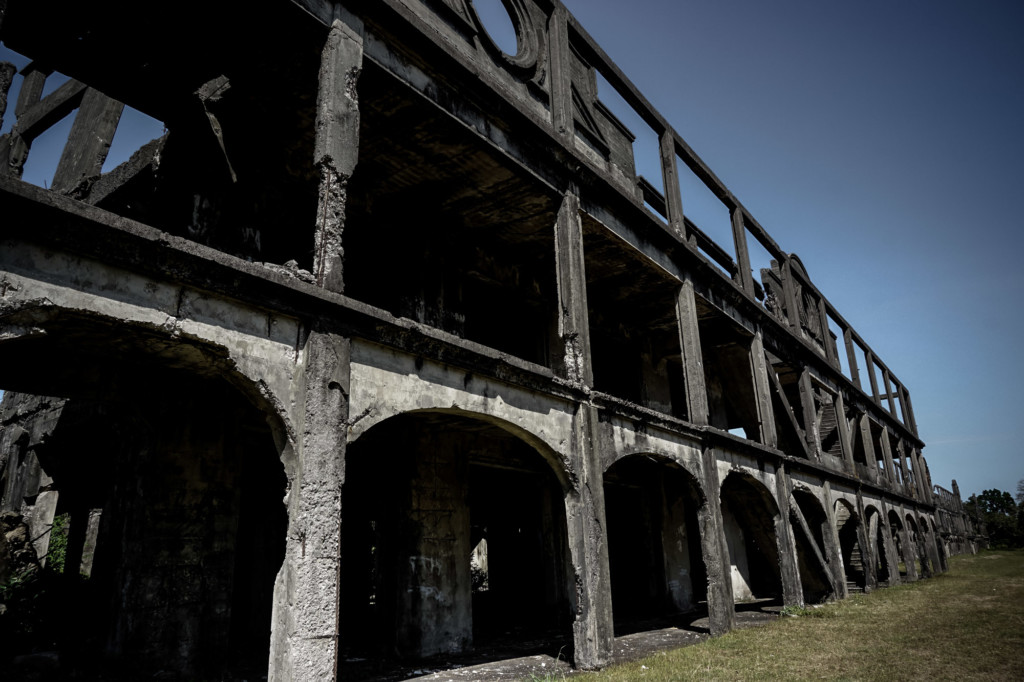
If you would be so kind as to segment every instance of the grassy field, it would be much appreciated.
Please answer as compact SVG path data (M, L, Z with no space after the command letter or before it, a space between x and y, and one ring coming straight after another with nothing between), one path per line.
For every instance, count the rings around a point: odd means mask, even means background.
M920 582L855 596L839 603L798 611L795 617L785 617L767 626L737 631L702 644L665 653L580 678L597 682L683 680L992 680L1024 680L1024 551L994 551L975 556L953 557L948 573Z

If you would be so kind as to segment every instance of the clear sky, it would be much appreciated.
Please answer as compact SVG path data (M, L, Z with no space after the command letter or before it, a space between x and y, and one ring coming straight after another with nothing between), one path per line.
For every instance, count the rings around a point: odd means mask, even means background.
M993 487L1012 492L1024 474L1024 347L1024 286L1022 210L1024 186L1024 4L1017 0L913 0L849 2L819 0L563 0L582 25L785 250L799 254L815 283L910 391L933 482L948 488L955 477L964 496Z
M1017 0L868 0L856 3L828 0L564 0L583 26L781 245L801 257L815 283L910 391L933 481L948 488L955 477L964 496L993 487L1012 492L1024 474L1024 421L1018 389L1024 386L1022 351L1024 270L1018 263L1024 246L1018 201L1024 193L1024 4ZM126 144L126 155L161 131L138 120L132 125L144 132ZM700 199L684 187L684 211L700 210ZM13 101L4 128L11 125ZM12 58L1 47L0 60Z

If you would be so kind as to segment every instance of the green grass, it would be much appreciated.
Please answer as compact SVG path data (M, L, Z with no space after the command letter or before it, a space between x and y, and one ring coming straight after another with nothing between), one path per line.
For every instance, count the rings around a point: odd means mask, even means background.
M660 654L635 662L613 667L585 678L597 682L625 681L706 680L1024 680L1024 551L1003 550L950 559L950 572L917 583L884 589L813 609L790 609L791 615L769 625L733 632L698 645Z

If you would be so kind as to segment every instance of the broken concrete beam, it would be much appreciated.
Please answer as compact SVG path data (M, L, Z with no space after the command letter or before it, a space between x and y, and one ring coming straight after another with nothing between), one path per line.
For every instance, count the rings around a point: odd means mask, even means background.
M358 157L360 119L357 88L358 79L362 68L363 50L362 37L337 19L331 27L322 55L317 106L314 162L320 174L320 186L315 239L315 257L314 270L319 286L339 292L344 290L342 238L345 224L348 181L354 171Z

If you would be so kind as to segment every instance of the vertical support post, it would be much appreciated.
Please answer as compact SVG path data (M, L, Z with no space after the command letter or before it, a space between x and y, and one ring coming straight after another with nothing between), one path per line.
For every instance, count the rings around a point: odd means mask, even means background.
M709 408L702 354L694 288L691 276L687 272L677 296L676 308L683 368L686 385L687 416L690 422L697 425L707 425L709 421Z
M914 416L913 408L909 391L904 390L904 403L909 416L910 421L907 425L911 430L915 436L919 436L916 420Z
M883 526L883 546L889 571L888 586L892 586L901 583L902 581L898 568L899 556L893 538L893 530L889 523L889 510L883 499L881 504L880 517L879 523Z
M765 355L762 332L759 328L751 342L750 354L751 360L751 369L755 392L761 442L765 445L775 448L778 446L778 438L771 398L771 392L768 374L768 363ZM784 518L788 519L788 515Z
M843 454L844 466L844 470L852 474L855 470L853 456L853 442L848 420L846 416L845 401L841 390L836 395L834 401L834 406Z
M775 471L776 489L779 511L775 526L779 557L782 588L784 605L804 605L803 590L800 574L796 544L790 519L791 484L785 464L781 463Z
M862 494L859 488L856 492L857 512L861 522L858 526L858 533L862 551L862 562L868 564L864 566L865 570L865 593L878 589L877 567L878 563L877 546L872 536L869 519L867 517Z
M881 441L881 446L886 473L891 487L895 487L895 476L893 458L889 435L887 430L883 430Z
M840 369L840 363L838 357L837 350L833 345L830 327L828 323L829 318L824 299L819 297L818 300L818 313L820 318L823 340L827 359L836 369Z
M899 396L901 412L901 417L904 425L909 429L917 433L912 423L913 421L911 418L907 402L907 392L902 384L896 383L895 387Z
M593 384L586 286L585 261L579 199L571 189L564 197L558 213L555 229L555 254L559 300L558 334L564 346L564 366L565 378L574 384L589 386Z
M889 371L887 369L883 369L883 382L889 411L892 416L898 418Z
M911 449L910 455L913 461L915 476L915 480L919 497L920 500L927 503L931 501L931 486L925 465L919 449L915 447Z
M343 265L344 253L342 241L346 218L347 188L358 159L360 111L358 101L357 84L363 61L363 42L359 31L336 19L330 29L321 60L315 131L314 163L320 174L320 183L314 249L314 272L318 286L337 292L344 291Z
M782 263L782 281L784 292L786 299L787 315L789 324L794 333L802 338L804 335L800 320L799 307L800 303L797 298L791 259L787 256Z
M724 634L735 627L735 611L731 564L721 508L721 484L716 453L712 447L704 446L702 454L702 468L705 502L698 514L700 528L702 552L707 572L708 588L707 596L709 616L709 628L712 635Z
M567 10L560 3L555 6L549 21L551 86L551 100L552 122L556 134L564 138L571 138L574 130L571 94L571 56L569 43Z
M681 241L687 240L681 192L678 175L678 166L674 133L670 130L664 130L660 136L660 156L666 202L668 223L669 227Z
M737 269L736 278L737 282L746 293L753 297L755 292L750 262L743 211L737 206L732 206L730 211L733 237L737 262Z
M872 391L872 398L874 403L880 408L882 407L881 402L881 396L878 385L876 368L873 354L871 350L865 349L865 360L867 365L866 369L868 373L870 384Z
M289 499L289 521L285 560L274 586L274 611L271 637L270 680L315 679L336 680L340 607L341 496L344 474L350 387L350 341L328 331L316 330L309 334L303 354L304 370L301 391L304 396L297 465Z
M894 461L899 470L904 494L909 494L910 490L910 478L908 475L908 470L905 462L902 442L897 444L897 450L895 454Z
M715 450L706 445L702 451L702 482L705 501L698 513L702 552L707 572L708 587L707 596L711 634L717 636L735 628L735 612L730 560L721 507L721 484ZM689 421L698 425L707 425L709 421L709 410L694 287L691 276L687 272L677 295L677 317L686 389L687 411Z
M808 368L802 367L799 383L799 395L804 418L804 436L809 450L817 461L822 457L817 425L817 412L815 408L813 389Z
M877 478L877 454L875 450L873 437L870 420L867 414L860 415L859 424L860 430L867 468L875 473Z
M573 625L575 666L585 669L599 668L608 663L612 655L613 631L610 576L607 542L601 448L602 438L596 407L581 403L576 406L573 418L574 437L568 451L572 469L578 473L578 484L565 497L570 550L574 574L574 589L578 601ZM585 261L578 197L571 189L564 196L555 227L556 270L559 299L559 334L565 346L565 372L567 380L583 388L593 383L586 292Z
M859 388L863 390L861 383L856 353L856 350L851 330L847 327L844 331L844 342L846 347L847 355L852 382Z

